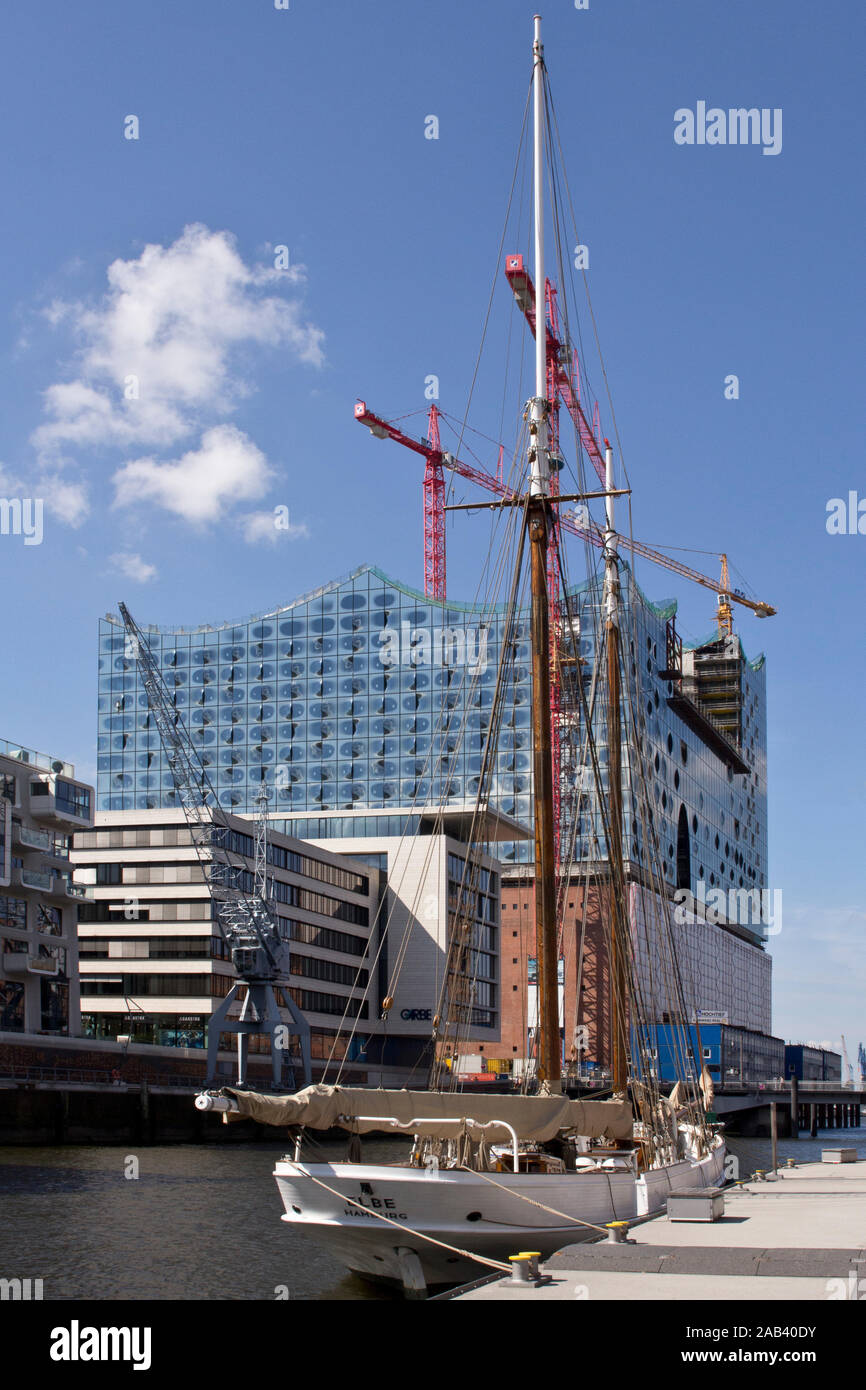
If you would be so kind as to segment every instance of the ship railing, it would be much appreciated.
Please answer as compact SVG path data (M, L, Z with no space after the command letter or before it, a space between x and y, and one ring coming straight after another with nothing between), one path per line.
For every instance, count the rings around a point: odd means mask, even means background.
M389 1127L413 1133L416 1126L424 1125L447 1124L441 1117L430 1117L416 1116L410 1121L402 1122L391 1116L355 1116L351 1117L339 1117L343 1119L353 1119L360 1122L385 1124ZM517 1132L511 1124L503 1120L493 1119L486 1122L472 1121L473 1125L479 1129L502 1128L507 1129L511 1137L513 1168L514 1173L519 1173L519 1148Z

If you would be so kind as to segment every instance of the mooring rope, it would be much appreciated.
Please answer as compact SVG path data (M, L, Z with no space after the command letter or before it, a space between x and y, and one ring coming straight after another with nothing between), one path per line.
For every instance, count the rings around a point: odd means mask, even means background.
M561 1217L568 1222L597 1231L603 1235L607 1235L607 1227L601 1226L561 1212L497 1182L485 1174L477 1170L473 1170L461 1165L464 1171L471 1172L477 1177L481 1178L500 1190L505 1192L541 1209L550 1214ZM613 1194L610 1184L610 1174L604 1174L608 1179L608 1184L612 1208L614 1207ZM616 1218L615 1208L614 1217Z
M474 1253L420 1232L401 1222L397 1221L367 1207L358 1201L339 1192L311 1174L305 1173L311 1180L339 1199L350 1203L366 1214L373 1216L417 1238L427 1241L447 1250L505 1273L511 1273L510 1265Z

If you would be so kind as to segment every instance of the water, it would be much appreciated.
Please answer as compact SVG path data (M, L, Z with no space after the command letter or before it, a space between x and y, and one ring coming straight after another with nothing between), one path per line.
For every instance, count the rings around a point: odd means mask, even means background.
M790 1156L801 1162L820 1162L822 1150L832 1147L844 1147L857 1149L858 1159L866 1159L866 1128L820 1130L817 1138L811 1139L807 1132L802 1132L798 1140L779 1137L777 1145L779 1166L784 1168L786 1159ZM770 1138L755 1138L728 1136L726 1140L728 1152L739 1160L739 1178L748 1178L757 1169L769 1170L772 1162L772 1146Z
M280 1218L283 1208L272 1174L275 1159L283 1153L280 1143L135 1147L0 1147L0 1278L44 1279L44 1299L147 1300L275 1299L277 1287L286 1286L292 1298L311 1300L391 1299L397 1295L359 1280ZM363 1156L371 1161L393 1161L406 1150L406 1143L365 1142ZM137 1181L124 1177L126 1153L135 1153L141 1168ZM345 1158L346 1143L322 1145L334 1160Z
M274 1300L283 1285L291 1298L305 1300L394 1299L399 1294L361 1282L280 1218L283 1208L272 1176L273 1160L283 1152L278 1143L207 1146L158 1146L137 1151L141 1175L134 1181L123 1176L127 1150L113 1147L0 1148L0 1278L43 1279L45 1299L146 1300ZM801 1161L819 1161L822 1148L839 1145L853 1147L866 1160L866 1128L822 1131L818 1138L779 1139L778 1150L781 1165L789 1154ZM731 1138L728 1149L738 1158L741 1178L771 1164L769 1139ZM403 1141L366 1141L363 1156L370 1161L394 1161L407 1150ZM321 1146L335 1160L345 1158L345 1141Z

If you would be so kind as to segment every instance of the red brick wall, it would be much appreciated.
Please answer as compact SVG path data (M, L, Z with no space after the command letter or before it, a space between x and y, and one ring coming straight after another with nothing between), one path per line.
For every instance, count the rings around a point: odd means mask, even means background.
M566 894L563 923L565 1059L570 1059L575 1024L586 1024L588 1031L586 1058L604 1065L609 1061L608 1040L610 1002L608 957L601 899L598 888L585 889L583 884L571 883ZM536 956L534 880L530 879L503 880L501 924L501 1042L478 1044L478 1050L484 1057L509 1060L527 1055L527 960ZM586 927L581 978L581 1002L579 1012L576 1008L579 965L579 952L585 891L587 899Z

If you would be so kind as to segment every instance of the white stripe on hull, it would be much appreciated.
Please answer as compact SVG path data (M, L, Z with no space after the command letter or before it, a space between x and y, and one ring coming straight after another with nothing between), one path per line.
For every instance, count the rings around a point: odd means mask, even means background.
M635 1179L631 1173L593 1172L549 1175L501 1173L482 1176L471 1172L362 1164L308 1164L284 1159L277 1162L274 1174L285 1208L284 1220L325 1247L350 1269L365 1276L401 1281L397 1246L417 1252L428 1285L464 1282L484 1275L487 1267L417 1237L415 1231L467 1251L501 1261L525 1249L537 1250L546 1258L562 1247L599 1235L521 1200L528 1197L570 1217L597 1226L663 1211L671 1189L717 1186L723 1179L725 1148L722 1142L702 1161L685 1160ZM340 1193L340 1199L317 1184L315 1179ZM376 1212L398 1224L394 1226L379 1219Z

